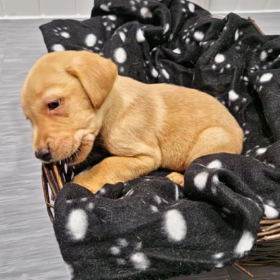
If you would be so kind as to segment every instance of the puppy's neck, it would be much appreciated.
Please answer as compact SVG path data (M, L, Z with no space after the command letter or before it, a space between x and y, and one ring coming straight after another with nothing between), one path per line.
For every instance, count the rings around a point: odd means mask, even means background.
M136 81L134 81L132 89L131 85L131 78L124 77L118 76L115 82L113 87L100 109L100 117L102 120L101 133L109 129L114 127L114 124L122 119L126 111L131 105L135 100L135 94L139 85L139 87L143 84Z

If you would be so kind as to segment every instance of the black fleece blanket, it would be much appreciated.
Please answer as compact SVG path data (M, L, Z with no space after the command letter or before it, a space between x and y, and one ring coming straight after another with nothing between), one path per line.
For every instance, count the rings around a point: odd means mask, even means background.
M77 50L87 50L112 59L117 64L120 74L147 83L170 83L198 89L216 97L232 114L245 131L243 155L218 154L205 156L194 161L185 172L185 187L181 188L165 178L166 172L159 172L127 182L114 185L105 185L96 196L79 185L66 184L56 200L54 229L61 252L72 279L167 279L173 276L193 274L226 266L245 256L252 248L262 218L271 219L278 218L280 209L280 97L279 87L280 67L280 36L263 36L250 21L231 13L223 19L215 18L207 11L189 1L181 0L133 0L129 1L113 0L95 0L91 18L82 22L74 20L56 20L41 27L48 51Z

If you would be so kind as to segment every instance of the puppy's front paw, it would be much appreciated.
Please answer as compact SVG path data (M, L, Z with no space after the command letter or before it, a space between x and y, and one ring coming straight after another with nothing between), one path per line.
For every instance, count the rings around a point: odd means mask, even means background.
M176 172L173 172L168 175L166 177L175 183L183 187L184 187L184 175L181 174Z
M98 179L94 180L93 178L89 178L88 174L87 173L83 173L85 174L76 175L72 181L74 183L84 187L91 191L91 192L95 194L96 193L102 188L105 183L101 182L98 182Z

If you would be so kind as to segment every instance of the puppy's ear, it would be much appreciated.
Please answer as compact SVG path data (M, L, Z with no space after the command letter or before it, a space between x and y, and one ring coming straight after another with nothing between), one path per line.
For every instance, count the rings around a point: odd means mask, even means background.
M89 97L92 103L94 108L98 109L102 104L111 90L118 74L116 65L110 60L102 57L97 54L95 54L85 51L77 51L74 56L69 67L65 70L70 74L74 76L79 80L85 91Z

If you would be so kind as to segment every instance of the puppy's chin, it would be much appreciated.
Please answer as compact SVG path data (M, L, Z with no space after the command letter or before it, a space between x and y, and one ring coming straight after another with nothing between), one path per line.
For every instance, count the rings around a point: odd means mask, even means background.
M93 145L93 144L88 143L86 144L81 144L79 148L69 157L65 159L64 159L67 164L71 166L76 165L85 161L89 155L92 149Z

